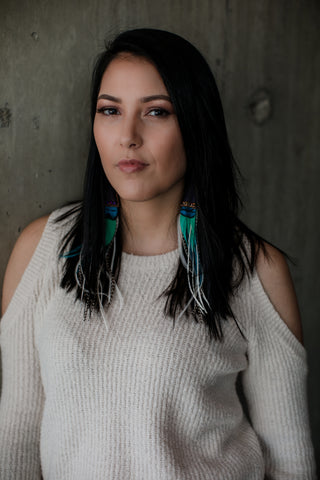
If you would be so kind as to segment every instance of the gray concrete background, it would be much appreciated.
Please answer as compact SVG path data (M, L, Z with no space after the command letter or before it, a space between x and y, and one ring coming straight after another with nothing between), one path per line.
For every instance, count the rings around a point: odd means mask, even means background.
M314 442L318 459L320 454L319 316L320 308L319 254L320 152L320 3L316 0L153 0L64 0L18 0L0 0L0 191L1 205L0 216L1 280L11 250L21 229L34 219L80 196L89 135L89 85L94 56L103 49L104 38L127 28L146 26L171 30L190 40L204 53L215 73L224 104L229 133L235 156L245 176L244 199L246 208L243 217L251 227L297 259L297 265L292 270L302 311L305 341L310 365L309 388L310 411Z

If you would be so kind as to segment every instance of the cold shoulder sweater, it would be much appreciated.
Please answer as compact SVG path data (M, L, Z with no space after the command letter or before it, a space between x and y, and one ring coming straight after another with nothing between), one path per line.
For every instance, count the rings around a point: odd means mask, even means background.
M123 254L118 286L124 299L122 310L116 294L110 308L105 311L106 325L101 314L94 314L90 320L83 321L83 305L59 286L64 259L58 261L57 245L71 223L53 223L61 209L51 215L39 243L2 320L0 334L3 368L3 385L0 406L0 480L72 480L258 480L267 479L306 480L315 478L313 451L311 444L306 401L306 351L280 318L264 291L256 273L250 279L245 279L232 301L232 307L244 336L231 319L223 323L224 341L210 341L204 325L186 317L174 322L164 314L164 298L159 296L171 282L178 264L178 251L148 257ZM247 408L239 399L238 384L243 391Z

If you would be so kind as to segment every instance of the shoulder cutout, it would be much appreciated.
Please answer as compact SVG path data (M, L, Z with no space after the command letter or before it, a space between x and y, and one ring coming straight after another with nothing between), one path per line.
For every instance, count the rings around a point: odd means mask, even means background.
M25 228L19 237L10 256L4 278L2 297L2 315L4 314L19 283L25 270L27 267L39 242L48 219L49 215L40 218L34 221Z
M261 249L259 253L256 264L257 272L263 287L274 307L282 319L287 325L292 332L301 343L303 343L302 328L299 309L294 287L290 272L286 261L283 255L274 247L265 243L267 258Z

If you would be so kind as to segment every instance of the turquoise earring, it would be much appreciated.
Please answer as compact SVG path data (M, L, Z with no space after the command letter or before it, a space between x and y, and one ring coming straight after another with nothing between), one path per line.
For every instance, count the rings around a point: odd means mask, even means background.
M204 273L202 268L198 245L197 236L198 210L195 202L192 196L181 203L178 221L178 240L180 259L187 272L189 290L192 296L179 316L179 317L187 310L192 301L194 302L194 310L201 315L204 315L208 312L205 304L209 305L202 288L204 279Z

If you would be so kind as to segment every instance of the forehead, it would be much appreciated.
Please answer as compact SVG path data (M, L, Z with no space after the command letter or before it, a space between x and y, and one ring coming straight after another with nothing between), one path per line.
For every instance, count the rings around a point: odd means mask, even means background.
M112 89L112 91L104 92L110 94L121 91L127 94L135 92L139 92L143 95L163 94L167 94L167 90L159 73L155 66L148 60L142 57L134 56L128 53L122 53L110 62L103 75L101 82L100 91Z

